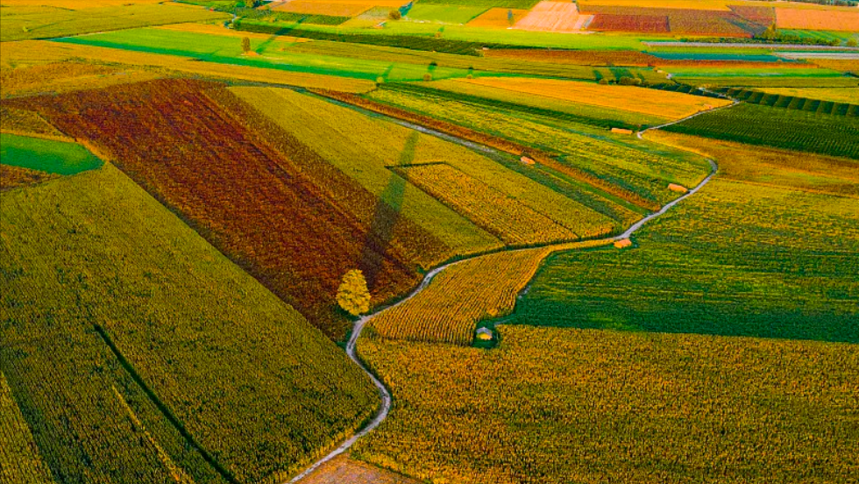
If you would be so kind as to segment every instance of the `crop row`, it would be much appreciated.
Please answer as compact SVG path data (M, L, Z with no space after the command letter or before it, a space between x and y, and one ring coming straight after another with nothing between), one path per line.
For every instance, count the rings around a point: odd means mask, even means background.
M16 482L36 484L49 484L54 483L50 471L39 454L30 429L15 400L4 374L0 370L0 444L0 474L6 482ZM0 165L1 169L6 165Z
M505 325L499 328L501 344L491 351L447 345L360 339L359 355L389 387L397 404L383 425L356 444L352 456L427 481L469 484L530 483L550 484L624 482L717 482L727 484L806 481L849 482L855 473L855 455L859 454L859 441L853 437L852 410L859 406L859 394L854 383L859 377L859 354L853 345L836 345L811 342L578 330ZM574 283L583 286L591 282L582 278Z
M708 113L665 128L669 131L781 148L859 159L859 118L852 116L839 116L756 105L743 103L734 107Z
M577 239L578 235L543 214L524 205L515 199L476 180L448 165L440 164L413 165L395 169L409 181L470 219L477 225L498 237L509 246L517 246Z
M721 91L734 98L750 104L755 104L765 106L790 109L820 114L859 117L859 105L812 99L795 96L768 93L751 89L737 88L728 88Z

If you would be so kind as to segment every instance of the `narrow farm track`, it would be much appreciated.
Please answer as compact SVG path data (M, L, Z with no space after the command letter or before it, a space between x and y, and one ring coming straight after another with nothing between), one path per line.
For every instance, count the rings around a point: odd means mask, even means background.
M357 342L368 322L384 312L400 305L420 294L432 281L440 273L449 267L464 261L486 256L486 254L479 254L442 265L427 273L419 285L407 297L392 305L378 309L374 312L363 316L354 323L352 333L346 346L346 352L349 358L367 374L379 391L382 403L375 417L352 436L326 455L315 462L285 484L297 483L312 473L325 463L344 453L357 441L378 427L388 417L392 404L392 396L386 386L365 366L356 353ZM714 159L707 159L711 166L711 172L697 185L686 193L662 207L659 211L650 214L640 220L619 235L602 239L607 242L614 242L627 239L649 222L663 215L680 202L693 195L706 185L717 174L718 166ZM485 155L504 156L492 148L400 120L377 113L372 113L360 108L334 100L328 102L354 109L377 118L383 118L402 126L417 130L478 151ZM733 99L733 104L700 112L673 122L639 131L637 135L641 140L644 132L678 123L712 111L736 105L739 101ZM568 244L548 244L543 247L559 247ZM510 249L505 252L515 252L528 249Z

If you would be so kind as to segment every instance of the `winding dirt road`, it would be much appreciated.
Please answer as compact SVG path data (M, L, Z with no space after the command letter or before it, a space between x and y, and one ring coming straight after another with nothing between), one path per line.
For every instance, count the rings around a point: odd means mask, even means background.
M355 434L343 442L336 448L290 480L288 484L298 483L325 463L344 453L357 441L379 426L388 417L392 404L392 397L390 391L365 365L356 354L356 345L366 324L381 313L404 303L422 292L432 281L434 277L449 267L458 263L486 255L482 254L451 262L434 269L427 274L417 288L412 291L408 296L395 304L380 309L357 320L354 324L352 333L346 347L347 356L367 374L379 391L382 401L376 416ZM627 239L649 222L663 215L680 202L695 194L713 178L719 169L714 159L707 159L711 166L711 172L697 185L686 193L662 207L659 211L652 213L635 223L620 235L602 239L611 242ZM400 125L456 143L479 151L484 154L504 155L491 148L461 139L420 126L376 113L371 113L376 117L383 117ZM733 99L734 103L694 114L685 118L637 132L638 138L643 139L642 135L647 131L678 123L705 113L735 105L740 101ZM351 106L335 101L331 101L342 106ZM564 244L550 244L545 247L559 246ZM528 249L512 249L511 252ZM352 107L364 112L364 109Z

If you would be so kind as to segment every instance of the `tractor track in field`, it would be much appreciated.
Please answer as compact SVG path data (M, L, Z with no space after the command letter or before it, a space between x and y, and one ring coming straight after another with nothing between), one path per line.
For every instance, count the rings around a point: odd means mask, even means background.
M482 257L488 254L477 254L446 263L428 272L418 286L402 300L363 316L354 323L352 332L346 346L347 355L371 380L378 389L382 402L374 418L336 448L309 466L303 471L283 484L295 484L308 476L324 464L347 451L354 443L378 427L387 417L392 407L393 401L390 390L367 367L356 353L357 342L368 322L384 312L406 302L421 293L437 275L452 265ZM467 147L491 158L506 154L493 148L433 130L429 128L404 121L383 114L371 112L343 102L320 97L340 106L352 108L373 117L386 119L399 125ZM663 215L680 202L693 195L706 185L717 174L718 166L714 159L707 158L712 170L700 183L681 196L665 205L661 209L646 216L632 225L620 235L596 240L603 240L607 242L615 242L629 238L649 222ZM734 106L741 101L724 96L734 102L729 105L721 106L694 114L659 126L652 127L636 132L637 138L642 139L645 132L676 124L709 112ZM533 249L534 247L505 250L505 252ZM562 246L567 244L552 243L542 247ZM525 293L530 287L530 281L520 293Z

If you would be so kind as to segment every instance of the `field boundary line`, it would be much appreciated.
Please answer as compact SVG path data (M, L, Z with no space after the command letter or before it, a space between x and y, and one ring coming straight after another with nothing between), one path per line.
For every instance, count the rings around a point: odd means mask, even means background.
M240 484L233 474L221 465L190 433L184 425L146 383L130 362L125 357L101 325L95 324L94 329L116 357L121 365L129 374L135 383L139 385L149 399L195 451L219 474L230 484Z

